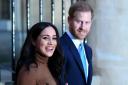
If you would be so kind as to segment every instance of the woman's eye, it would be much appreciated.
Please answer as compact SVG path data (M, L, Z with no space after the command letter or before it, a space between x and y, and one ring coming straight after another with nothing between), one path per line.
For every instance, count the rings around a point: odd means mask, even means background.
M54 38L53 39L53 40L57 40L57 37L56 37Z
M57 37L53 37L45 36L40 37L45 40L57 40Z
M43 37L43 39L48 40L50 38L46 37Z

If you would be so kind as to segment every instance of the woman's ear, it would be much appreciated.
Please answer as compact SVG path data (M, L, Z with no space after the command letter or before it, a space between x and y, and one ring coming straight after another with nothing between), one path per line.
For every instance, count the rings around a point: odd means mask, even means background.
M32 40L32 45L35 46L36 44L34 40Z

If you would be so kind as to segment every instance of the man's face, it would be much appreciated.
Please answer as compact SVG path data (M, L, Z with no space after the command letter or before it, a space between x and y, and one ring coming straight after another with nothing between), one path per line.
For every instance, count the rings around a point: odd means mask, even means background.
M84 12L83 12L78 11L74 13L74 17L69 17L71 16L68 17L69 29L69 30L75 38L82 40L84 40L84 39L87 35L89 33L92 21L91 20L92 16L91 18L91 12L90 11Z

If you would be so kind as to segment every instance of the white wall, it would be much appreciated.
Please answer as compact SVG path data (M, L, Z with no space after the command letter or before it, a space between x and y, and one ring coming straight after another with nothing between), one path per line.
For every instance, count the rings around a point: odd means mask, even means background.
M95 16L94 19L91 32L89 38L88 36L88 41L91 46L92 46L94 55L93 57L94 63L94 71L95 75L98 75L98 82L100 78L100 85L128 85L128 78L125 77L127 77L128 67L128 46L127 41L128 43L128 8L126 4L128 3L128 1L126 0L88 0L88 1L92 6L93 4ZM96 85L95 83L94 85Z

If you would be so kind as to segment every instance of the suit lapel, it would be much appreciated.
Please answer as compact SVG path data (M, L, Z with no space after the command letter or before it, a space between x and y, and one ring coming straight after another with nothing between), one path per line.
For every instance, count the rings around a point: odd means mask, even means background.
M66 32L64 35L65 41L68 45L71 52L73 56L73 58L77 64L80 69L82 73L82 75L84 78L85 80L84 73L84 72L82 64L80 57L80 56L77 49L76 48L74 44L70 38L67 34Z
M90 63L89 54L88 50L85 44L84 45L85 51L88 63Z
M91 62L89 50L86 44L84 44L86 55L88 63L88 79L91 79L89 78L91 73L90 74L91 71L90 67L91 69L90 64ZM88 83L88 80L87 81Z

